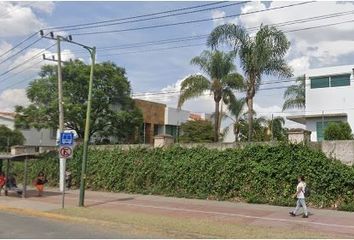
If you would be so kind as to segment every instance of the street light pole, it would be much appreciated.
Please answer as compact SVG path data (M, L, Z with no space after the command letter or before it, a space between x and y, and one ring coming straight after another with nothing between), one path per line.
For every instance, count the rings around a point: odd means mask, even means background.
M60 40L74 44L82 47L89 51L91 59L91 67L89 83L89 90L88 94L87 107L84 138L83 148L82 169L81 174L79 204L80 208L84 206L85 186L86 174L86 170L88 150L90 127L91 104L92 100L93 77L95 61L96 59L96 47L90 47L80 43L74 41L73 42L71 34L67 37L62 37L58 36L57 39L60 38ZM45 38L49 38L45 36L42 29L40 32L42 37ZM54 34L50 32L51 37L53 38ZM58 59L59 62L62 59ZM53 61L55 61L54 58Z
M93 74L95 62L96 48L94 47L92 48L85 48L90 52L91 58L91 67L89 84L89 88L87 106L86 118L83 148L82 169L81 174L80 189L79 206L82 207L84 206L85 189L87 160L88 150L89 139L90 125L91 105L92 99L93 75Z

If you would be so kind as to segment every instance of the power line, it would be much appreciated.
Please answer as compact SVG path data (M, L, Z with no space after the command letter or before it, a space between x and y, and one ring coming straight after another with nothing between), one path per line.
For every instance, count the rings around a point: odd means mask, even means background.
M186 21L174 23L166 24L155 25L140 27L123 29L104 31L85 32L73 34L71 35L80 36L85 35L102 34L132 31L150 29L154 28L158 28L172 26L183 25L187 24L204 22L209 21L213 21L221 19L225 19L238 16L247 15L264 12L282 9L301 5L309 4L314 2L316 1L312 1L308 2L304 2L293 4L277 7L276 7L260 10L244 13L235 14L227 16L220 17L214 18L210 18L195 20Z
M92 26L80 27L64 29L67 31L72 31L85 29L94 28L98 28L112 26L120 25L130 23L135 23L140 22L153 20L178 16L196 13L212 10L219 9L242 4L246 3L248 2L239 2L235 3L231 3L223 6L219 6L202 9L179 13L172 14L155 17L153 17L141 19L132 20L120 22L117 23L103 24Z
M30 35L26 38L25 39L18 43L13 47L0 55L0 58L7 54L8 53L12 51L24 43L32 38L38 34L38 32L36 32Z
M224 3L226 3L226 1L220 1L222 2L217 2L200 5L190 7L186 7L177 9L174 9L166 11L157 12L148 14L139 15L130 17L126 17L122 18L114 19L102 21L98 21L89 23L72 25L61 26L51 27L43 29L44 30L64 29L69 28L85 26L97 25L98 24L109 23L119 21L134 19L143 17L147 17L154 16L167 13L171 13L176 12L193 9L209 6L216 5Z
M40 61L35 63L36 64L33 64L19 72L9 77L2 80L2 82L3 82L19 74L24 72L33 67L38 65L44 61L42 58ZM0 91L3 91L15 86L22 83L32 80L32 78L38 75L38 73L37 73L30 79L29 79L18 81L4 88L1 88Z
M56 43L55 43L50 46L43 50L42 50L30 58L29 58L25 60L21 63L11 68L4 72L5 73L0 74L0 77L5 75L14 70L22 66L26 63L29 62L37 57L46 51L53 47Z
M0 64L1 64L9 60L23 52L31 47L41 40L43 38L38 38L38 39L34 41L19 51L12 55L1 61Z

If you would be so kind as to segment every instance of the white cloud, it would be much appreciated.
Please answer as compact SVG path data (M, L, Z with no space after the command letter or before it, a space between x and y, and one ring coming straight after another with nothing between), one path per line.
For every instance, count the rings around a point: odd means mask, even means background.
M225 17L226 15L227 14L223 11L218 10L214 10L212 11L212 15L213 21L215 26L224 24L225 22L225 20L221 17Z
M0 2L0 37L8 37L21 36L33 33L33 31L42 28L46 25L44 22L37 17L29 6L24 6L20 4L16 4L11 2Z
M47 14L51 14L53 11L55 7L55 3L50 1L42 1L38 2L35 2L30 5L30 7L36 10L43 12Z
M45 52L44 49L33 48L29 50L24 54L15 59L8 68L10 69L19 65L21 65L22 66L12 71L12 73L17 73L21 71L23 71L23 69L29 68L26 72L26 74L31 73L39 72L41 66L51 64L56 64L55 62L47 61L43 61L39 64L35 64L35 63L42 59L42 53L40 52L44 51L43 53L45 54L47 58L51 58L51 56L55 55L55 59L57 59L57 54L47 50ZM70 51L72 50L64 49L62 52L62 61L68 61L71 59L75 59L75 55ZM27 60L30 59L37 54L38 56L32 60L27 62L28 63L23 63ZM35 66L31 67L30 66L34 64L36 65L33 65Z
M0 55L6 52L12 48L12 45L10 43L3 41L1 41L0 46Z
M16 109L13 108L17 105L27 106L29 104L29 100L27 98L25 89L11 89L3 91L0 95L0 111L11 112L12 112Z
M354 53L354 43L353 38L354 32L353 23L346 23L333 26L326 26L326 27L288 33L287 35L291 43L291 49L287 55L289 63L294 69L295 73L299 74L303 71L313 67L318 67L336 64L348 64L340 61L349 55ZM347 2L324 1L322 2L317 2L276 10L241 16L229 22L235 22L243 25L247 28L254 27L264 24L274 24L313 17L317 17L325 15L346 12L347 14L331 18L325 18L315 21L311 21L285 26L278 27L284 31L288 30L299 29L322 25L326 25L351 20L353 15L350 11L354 11L354 4ZM286 1L274 1L270 3L271 4L258 1L254 1L246 4L241 8L241 12L244 13L284 6L293 3Z

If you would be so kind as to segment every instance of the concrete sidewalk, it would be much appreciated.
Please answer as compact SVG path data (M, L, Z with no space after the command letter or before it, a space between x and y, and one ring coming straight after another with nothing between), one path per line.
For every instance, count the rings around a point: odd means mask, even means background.
M146 195L86 191L85 212L77 212L80 216L84 216L94 218L99 215L104 219L117 216L126 216L126 218L134 214L142 214L139 219L144 218L141 216L150 216L156 219L172 219L175 221L189 221L192 223L198 221L207 221L210 225L225 226L241 226L265 229L272 231L287 231L290 233L294 231L302 231L308 233L321 233L320 237L337 238L354 238L354 213L342 212L331 210L310 209L311 215L307 220L300 217L291 217L287 214L292 208L265 205L261 205L215 201L188 199L184 199ZM61 193L51 189L45 193L44 197L35 197L35 192L30 190L28 199L21 199L14 197L0 197L0 205L3 209L7 207L23 209L42 212L54 212L72 215L74 211L72 209L78 205L79 193L77 190L68 191L65 197L65 205L68 210L61 212Z

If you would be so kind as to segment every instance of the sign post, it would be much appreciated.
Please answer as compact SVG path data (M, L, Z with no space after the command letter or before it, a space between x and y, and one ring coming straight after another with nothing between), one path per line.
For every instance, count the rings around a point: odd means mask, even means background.
M66 175L66 161L68 158L72 158L73 154L74 136L75 135L71 132L61 132L60 135L60 141L59 154L60 158L64 159L62 178L64 181L62 195L62 208L64 208L65 196L66 181L65 183Z

